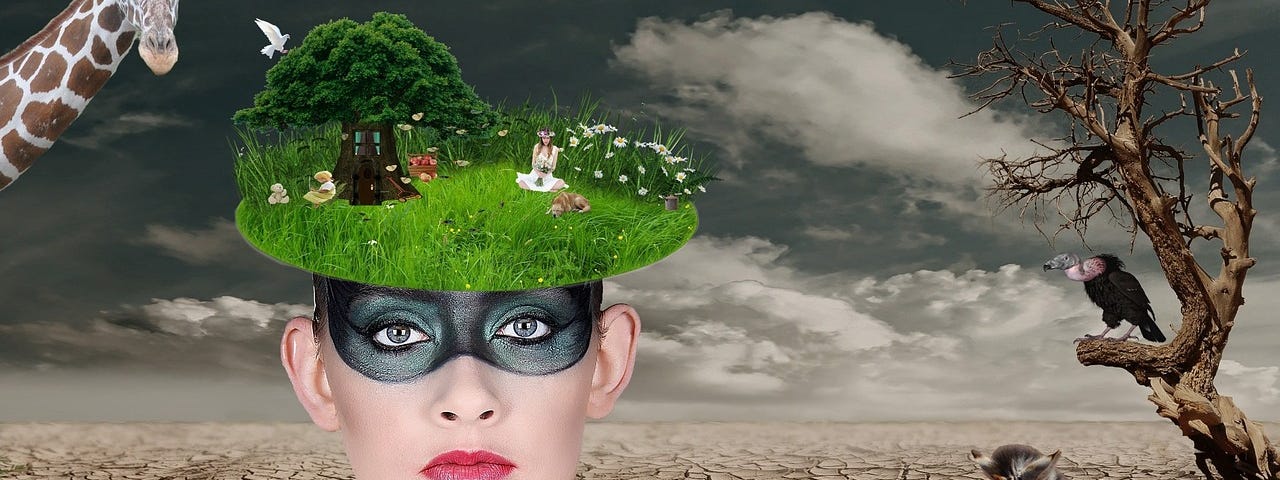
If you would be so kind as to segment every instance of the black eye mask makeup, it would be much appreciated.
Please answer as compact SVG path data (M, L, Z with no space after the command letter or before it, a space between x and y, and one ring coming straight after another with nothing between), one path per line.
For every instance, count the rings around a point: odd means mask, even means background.
M582 359L589 347L598 306L593 303L590 285L511 292L478 292L424 291L362 285L329 278L327 307L328 329L336 350L347 365L368 378L382 382L396 383L413 380L439 368L457 356L470 355L500 369L522 375L548 375L567 369Z

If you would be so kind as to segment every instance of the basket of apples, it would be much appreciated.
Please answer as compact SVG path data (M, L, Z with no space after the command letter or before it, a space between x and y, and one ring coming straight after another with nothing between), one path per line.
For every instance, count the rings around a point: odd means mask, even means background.
M411 176L416 177L425 182L438 177L437 168L437 160L435 154L425 153L411 153L409 156L409 165L408 170Z

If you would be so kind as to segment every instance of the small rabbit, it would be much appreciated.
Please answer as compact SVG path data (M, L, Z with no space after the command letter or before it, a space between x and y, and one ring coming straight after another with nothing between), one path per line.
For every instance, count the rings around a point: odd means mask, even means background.
M980 468L985 477L992 480L1068 480L1068 477L1056 470L1055 466L1061 454L1060 450L1046 456L1036 449L1027 445L1011 444L997 447L989 458L977 450L971 450L971 458Z

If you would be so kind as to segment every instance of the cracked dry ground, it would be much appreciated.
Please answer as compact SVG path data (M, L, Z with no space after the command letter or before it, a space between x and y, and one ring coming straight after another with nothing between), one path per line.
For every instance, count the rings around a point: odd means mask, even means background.
M805 423L750 424L742 423L589 423L578 477L588 479L804 479L981 479L966 455L972 447L987 453L1002 443L1027 443L1047 452L1063 450L1062 468L1075 479L1197 479L1190 444L1168 423L1057 423L987 422L973 423L835 424ZM338 435L324 432L308 424L0 424L0 478L145 479L314 479L351 477ZM1280 425L1267 425L1268 432L1280 432Z

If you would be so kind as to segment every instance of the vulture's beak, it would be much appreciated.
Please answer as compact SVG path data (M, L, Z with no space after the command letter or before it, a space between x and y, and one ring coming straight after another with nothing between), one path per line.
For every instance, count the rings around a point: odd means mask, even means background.
M1045 262L1047 263L1043 264L1043 271L1047 271L1054 268L1051 266L1051 262Z

